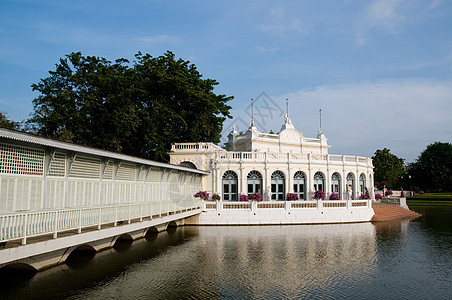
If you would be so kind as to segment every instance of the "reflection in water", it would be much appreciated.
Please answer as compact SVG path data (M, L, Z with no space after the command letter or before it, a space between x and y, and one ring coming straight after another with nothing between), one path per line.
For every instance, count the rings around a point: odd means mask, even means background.
M120 252L112 249L98 254L88 263L72 269L65 265L39 273L27 284L3 290L6 298L16 298L123 299L139 298L148 299L225 299L297 299L301 298L322 299L353 298L391 299L408 298L447 298L452 292L452 249L451 229L432 230L424 217L414 221L404 221L385 223L279 226L185 227L157 234L150 234L144 239L135 241Z

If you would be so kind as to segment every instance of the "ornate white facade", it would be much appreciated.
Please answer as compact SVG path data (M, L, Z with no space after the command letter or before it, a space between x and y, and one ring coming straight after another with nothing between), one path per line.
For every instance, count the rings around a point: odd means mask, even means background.
M211 193L218 193L223 201L238 201L241 194L245 195L257 192L263 195L264 200L285 200L287 193L295 193L303 200L310 200L316 190L323 190L326 194L327 200L334 191L343 200L358 199L360 195L364 193L365 187L373 187L373 167L371 158L345 155L333 155L328 153L330 147L325 136L320 128L316 138L308 138L295 128L287 114L284 123L279 134L262 133L255 127L252 119L247 131L243 133L236 132L235 127L228 136L227 150L212 143L177 143L172 145L172 150L170 154L170 164L189 166L211 172L203 180L204 189Z

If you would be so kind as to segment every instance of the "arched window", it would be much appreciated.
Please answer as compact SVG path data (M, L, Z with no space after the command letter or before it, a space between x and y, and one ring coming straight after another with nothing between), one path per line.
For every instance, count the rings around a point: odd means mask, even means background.
M236 173L230 170L229 170L224 173L224 174L222 178L223 188L223 200L226 200L237 201L238 197L238 187L237 189L238 182L238 178Z
M359 178L359 189L361 194L364 194L365 192L366 183L366 179L365 174L362 173Z
M194 169L197 169L196 165L191 162L187 161L184 161L179 164L180 166Z
M262 196L262 174L259 172L255 170L251 171L250 171L247 176L247 180L248 194L257 193L261 194Z
M285 198L285 177L284 173L278 170L274 172L273 172L271 176L271 192L272 194L271 199L274 200L284 200Z
M351 196L350 197L346 199L352 200L354 197L354 177L353 173L349 173L347 176L346 181L347 179L347 194Z
M341 189L340 174L336 172L334 173L333 173L331 181L331 192L336 194L341 195ZM341 199L341 196L340 197Z
M306 189L305 191L306 178L305 174L303 172L299 171L297 171L294 175L294 181L293 185L294 193L297 194L300 200L302 199L304 200L306 199L305 195Z
M318 191L319 190L324 191L324 177L323 173L319 172L316 172L314 176L314 191Z

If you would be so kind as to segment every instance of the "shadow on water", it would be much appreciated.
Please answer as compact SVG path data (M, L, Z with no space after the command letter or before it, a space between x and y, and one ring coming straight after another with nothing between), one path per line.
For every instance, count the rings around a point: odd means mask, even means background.
M94 257L96 254L96 250L90 246L84 245L73 250L64 263L71 268L79 268L91 262Z
M133 241L121 238L117 240L113 248L97 253L92 247L86 246L79 247L71 253L64 264L39 272L32 270L21 271L6 269L0 269L0 285L1 289L0 299L65 299L76 294L81 290L92 289L102 285L124 273L127 269L136 267L145 262L151 262L166 252L172 247L180 245L186 242L196 235L190 232L186 233L184 227L171 228L169 232L149 232L144 238Z
M14 264L1 268L0 269L0 286L3 292L5 289L10 290L16 286L20 286L30 281L36 274L37 270L30 266L25 264Z

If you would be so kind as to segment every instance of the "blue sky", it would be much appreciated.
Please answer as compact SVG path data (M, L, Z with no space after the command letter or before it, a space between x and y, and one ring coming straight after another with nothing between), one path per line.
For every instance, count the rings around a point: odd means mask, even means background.
M191 61L206 78L214 78L220 83L215 92L236 97L231 103L234 119L225 121L225 132L236 122L238 130L245 130L248 119L250 99L256 99L255 110L260 131L278 131L283 122L282 113L285 109L285 98L289 99L289 113L294 125L308 137L315 137L319 126L319 109L322 109L322 128L332 146L330 153L351 155L372 156L376 149L389 148L393 153L409 162L414 161L427 145L436 141L451 142L452 131L452 1L427 0L247 1L150 1L142 0L114 1L19 1L0 0L0 111L7 112L10 118L17 121L27 118L32 111L32 100L39 95L31 90L30 85L47 76L61 57L71 52L80 51L85 55L101 56L111 60L124 57L131 60L138 51L158 56L170 49L178 57Z

